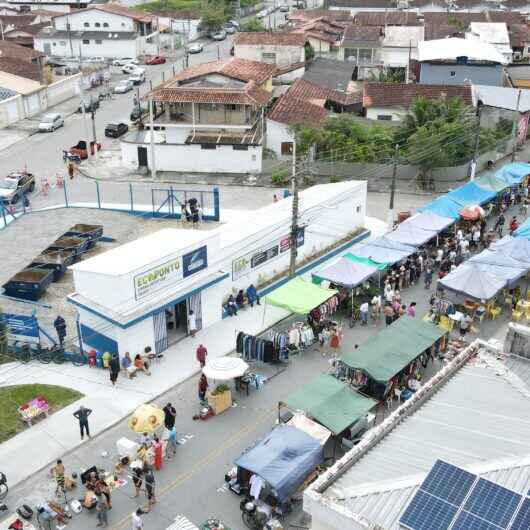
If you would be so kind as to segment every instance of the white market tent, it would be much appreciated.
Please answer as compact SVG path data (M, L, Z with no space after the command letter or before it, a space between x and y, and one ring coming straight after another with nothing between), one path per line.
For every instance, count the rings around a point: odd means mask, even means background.
M238 377L242 377L248 369L249 366L243 359L235 357L218 357L220 358L208 359L202 371L206 376L208 378L221 381L227 381Z
M453 224L455 220L451 218L441 216L429 210L422 211L423 212L413 216L406 220L400 225L408 224L424 230L439 232Z
M405 221L399 225L395 230L386 235L389 239L396 242L414 246L421 246L438 235L438 232L434 230L427 230L419 227L412 223L408 223Z
M508 281L509 282L513 282L522 277L528 269L527 265L503 253L489 250L484 250L484 251L473 257L467 262L479 267L481 270Z
M498 292L506 286L507 282L506 280L493 275L481 269L479 265L468 262L459 266L452 272L443 278L439 280L438 284L444 288L457 293L469 296L478 300L488 300L495 296Z

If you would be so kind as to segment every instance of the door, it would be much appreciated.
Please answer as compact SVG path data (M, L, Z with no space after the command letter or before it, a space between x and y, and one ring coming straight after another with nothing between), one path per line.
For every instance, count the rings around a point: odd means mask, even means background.
M154 329L155 349L155 353L158 355L164 351L168 348L168 343L167 328L165 310L163 310L158 313L154 315L153 319Z
M49 43L44 43L43 48L43 53L48 56L48 57L52 55L51 50L51 44Z
M197 330L202 329L202 311L201 296L200 292L190 297L187 301L187 307L188 315L190 310L193 310L196 318L196 322Z
M137 148L138 152L138 165L141 167L147 167L148 165L147 148L145 147L139 147Z

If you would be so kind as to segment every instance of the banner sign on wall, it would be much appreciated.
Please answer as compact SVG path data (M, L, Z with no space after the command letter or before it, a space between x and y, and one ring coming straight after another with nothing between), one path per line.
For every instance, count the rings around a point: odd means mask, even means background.
M28 316L13 314L3 313L1 317L8 327L8 338L10 342L15 341L38 343L40 342L40 338L38 322L36 316Z
M203 246L193 251L168 261L149 270L136 275L134 278L135 300L139 300L145 297L166 289L175 284L207 267L207 247Z
M254 270L271 261L281 256L291 248L291 238L289 234L281 237L276 241L259 250L257 250L233 260L232 265L232 280L235 281L249 274ZM303 246L305 241L305 232L303 227L298 229L296 244L297 248Z

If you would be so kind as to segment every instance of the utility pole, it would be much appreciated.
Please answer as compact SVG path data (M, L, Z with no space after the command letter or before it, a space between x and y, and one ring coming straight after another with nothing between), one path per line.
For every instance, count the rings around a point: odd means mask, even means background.
M514 162L516 153L517 145L518 131L519 127L520 113L519 113L521 93L521 89L519 89L518 92L516 107L516 114L515 121L513 127L513 137L514 143L511 157L511 161Z
M150 143L151 165L150 163L151 169L151 177L154 182L156 179L156 162L155 158L154 135L154 126L153 105L154 105L153 101L150 97L148 101L149 109L150 135Z
M393 229L394 219L394 203L396 186L397 168L399 152L399 144L395 144L395 151L393 159L393 166L391 186L390 201L389 205L388 220L389 229Z
M289 278L293 278L295 276L296 268L297 246L298 226L299 193L298 192L298 179L296 165L296 134L293 141L292 160L292 214L291 231L290 254Z
M97 142L96 134L95 115L95 110L92 110L91 113L92 126L92 130L94 145L94 152L96 160L98 159L98 155Z
M477 108L477 129L475 137L475 142L473 156L470 163L469 173L470 177L470 181L473 181L475 177L477 164L479 153L480 138L481 120L482 106L479 101Z
M87 148L87 159L91 158L90 137L88 128L88 124L86 118L86 108L85 110L86 101L84 87L83 83L83 79L82 58L81 45L79 45L79 58L80 80L81 105L82 113L82 117L84 126L84 130Z

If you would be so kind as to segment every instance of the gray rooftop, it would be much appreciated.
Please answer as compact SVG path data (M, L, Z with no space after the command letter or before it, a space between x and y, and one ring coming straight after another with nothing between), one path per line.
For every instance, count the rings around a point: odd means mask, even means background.
M330 59L326 59L318 57L312 63L308 65L302 79L311 82L320 86L342 91L346 90L352 78L354 66L350 63L342 61L337 61Z
M17 92L14 91L10 89L6 88L0 86L0 101L11 98L12 97L17 95Z

